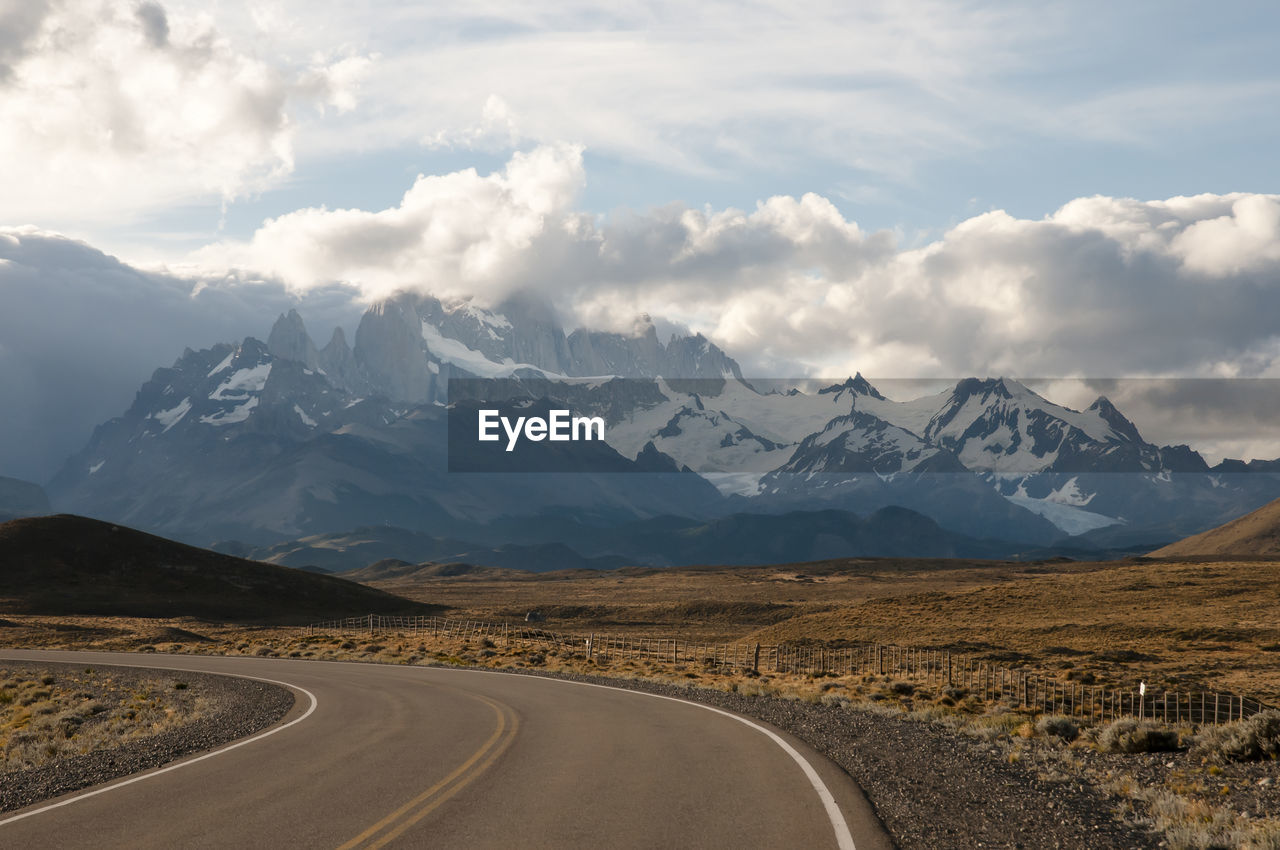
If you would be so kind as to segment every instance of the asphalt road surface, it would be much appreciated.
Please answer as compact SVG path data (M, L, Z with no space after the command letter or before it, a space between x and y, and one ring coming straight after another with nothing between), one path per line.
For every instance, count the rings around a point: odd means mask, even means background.
M893 846L858 788L839 768L794 738L754 721L691 703L627 691L542 678L479 671L269 659L0 650L0 659L112 664L242 675L284 683L296 691L296 706L278 726L206 754L0 816L0 847L131 848L265 847L618 848L885 848Z

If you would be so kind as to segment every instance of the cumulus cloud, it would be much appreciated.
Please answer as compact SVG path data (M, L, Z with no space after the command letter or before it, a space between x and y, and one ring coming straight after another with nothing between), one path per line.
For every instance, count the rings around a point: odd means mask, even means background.
M468 170L417 178L397 205L381 210L307 208L267 221L250 239L211 244L175 273L144 273L68 240L32 231L10 231L0 267L6 312L0 322L5 378L21 399L66 381L96 404L75 428L117 413L136 383L183 348L265 332L275 314L297 303L321 337L341 314L348 329L363 305L403 287L493 304L516 290L535 289L554 301L568 324L628 331L640 312L709 335L757 376L846 376L936 379L982 374L1092 380L1143 377L1280 378L1280 254L1276 253L1278 196L1242 194L1193 196L1147 201L1102 196L1077 199L1041 219L1022 219L997 210L962 221L930 244L903 248L889 232L865 232L819 194L771 197L749 210L696 208L676 204L597 217L579 211L576 199L587 178L579 146L551 144L520 153L494 174ZM1197 414L1203 432L1179 424L1179 416L1142 413L1137 424L1165 441L1199 440L1218 432L1219 454L1280 454L1244 441L1263 432L1228 428L1229 418ZM1157 411L1160 399L1149 390L1124 392L1137 410ZM1167 410L1195 411L1189 401L1164 405ZM94 365L81 376L74 364L82 359ZM8 428L35 428L33 417Z
M560 145L515 155L503 170L483 176L473 170L418 178L398 206L378 211L307 209L269 221L248 241L213 245L198 257L202 263L266 271L300 289L331 280L351 281L372 298L406 286L493 302L516 288L537 288L555 300L571 319L593 327L626 326L637 312L648 312L708 333L753 366L802 374L862 372L904 377L982 373L1087 376L1260 374L1274 367L1280 294L1280 197L1263 195L1203 195L1151 201L1104 197L1078 198L1042 219L1020 219L999 210L966 219L924 247L903 249L889 232L866 233L821 195L769 197L750 211L695 209L678 204L596 218L575 211L575 194L586 180L579 148Z
M587 226L569 208L584 179L581 147L560 144L514 155L503 171L482 176L473 169L442 175L419 176L397 207L379 211L316 208L304 209L267 221L247 243L225 242L200 250L194 260L206 266L252 268L275 276L297 289L306 289L320 281L343 280L357 284L372 299L403 287L419 287L445 295L500 295L528 284L537 257L574 238L568 229Z
M313 288L303 299L290 294L281 283L250 276L184 277L141 271L82 243L31 228L0 228L0 379L0 398L4 399L4 416L0 417L0 473L45 482L69 454L83 446L95 425L123 412L138 387L157 368L171 364L187 347L198 348L255 335L263 339L276 315L294 306L303 311L323 344L325 333L341 323L350 332L362 308L352 287L338 285Z
M302 103L350 108L366 60L353 56L318 61L303 68L237 48L204 13L171 13L154 0L134 5L104 0L67 0L57 3L8 3L0 13L0 186L0 221L14 224L47 222L112 222L184 203L228 200L272 186L292 170L294 113Z

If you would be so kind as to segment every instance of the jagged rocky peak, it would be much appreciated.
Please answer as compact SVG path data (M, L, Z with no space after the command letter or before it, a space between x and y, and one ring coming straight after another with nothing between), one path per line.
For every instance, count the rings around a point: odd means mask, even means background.
M520 291L509 296L496 306L496 314L509 323L509 347L506 355L516 363L523 363L563 374L580 374L573 371L567 340L554 306L548 299L531 291Z
M319 366L319 353L309 335L302 318L296 309L290 309L287 314L281 314L272 327L267 342L268 351L274 356L303 363L309 368L314 369Z
M675 337L664 347L649 316L641 315L627 332L580 329L566 337L552 302L534 292L518 292L489 307L473 299L444 300L428 294L404 292L376 304L363 316L356 335L354 357L361 376L376 391L394 399L416 402L445 400L445 382L452 377L499 377L539 370L548 376L595 376L742 379L738 364L703 336Z
M847 391L856 396L867 396L882 401L887 399L858 372L854 377L847 378L845 382L820 389L818 394L837 394Z
M1100 395L1086 410L1095 414L1115 432L1122 437L1132 442L1139 443L1143 441L1135 425L1121 413L1105 395Z
M322 350L322 353L328 356L338 357L345 356L350 354L350 348L347 343L344 332L340 326L335 327L330 340Z
M363 394L368 391L368 382L359 368L354 353L347 343L345 335L341 327L335 327L329 343L319 352L319 370L325 374L333 385L353 393Z
M363 315L357 328L353 353L356 364L377 391L395 400L421 402L432 400L437 388L437 372L429 368L437 362L429 357L423 337L423 322L418 315L419 297L405 292L374 304Z
M993 398L1007 400L1011 400L1018 397L1029 396L1039 400L1039 396L1017 381L1002 377L981 379L974 377L959 380L953 393L953 397L962 403L975 396L985 399Z
M666 377L679 378L733 378L742 381L742 375L738 364L702 334L698 333L693 336L673 337L666 347L662 375Z
M637 316L629 332L614 332L579 328L569 335L567 342L573 370L579 375L616 375L622 377L652 376L661 373L666 349L658 340L656 329L647 313Z

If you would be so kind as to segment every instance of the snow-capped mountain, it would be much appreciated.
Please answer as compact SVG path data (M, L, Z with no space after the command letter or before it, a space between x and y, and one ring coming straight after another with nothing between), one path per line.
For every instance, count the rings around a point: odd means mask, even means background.
M875 473L887 475L898 473L950 473L967 471L965 467L949 450L930 444L913 433L870 414L854 409L850 414L832 419L821 431L806 437L796 449L789 461L776 470L781 474L838 473Z
M408 402L447 401L446 382L451 378L616 376L620 377L741 378L739 365L703 336L675 337L665 345L659 341L653 323L643 316L631 334L580 329L566 336L550 304L529 295L515 295L490 311L465 301L447 304L429 295L403 294L379 303L365 313L357 330L354 357L367 385L391 398ZM288 351L306 353L305 344L293 342Z
M229 538L260 542L386 522L434 533L462 524L547 510L633 519L670 511L699 516L718 496L714 488L696 475L634 474L655 469L678 471L678 465L650 447L641 459L623 457L604 445L609 474L448 476L446 409L435 401L419 404L379 392L378 377L362 367L359 347L347 356L340 334L323 350L316 351L298 314L280 316L266 344L249 337L239 344L185 352L172 367L156 370L124 414L99 426L84 449L68 461L50 486L61 508L205 544Z
M888 398L861 375L812 391L747 381L734 361L702 336L676 337L663 344L646 316L628 334L580 329L566 335L549 304L519 295L491 309L419 295L399 295L368 309L350 346L339 328L320 349L295 311L279 317L265 344L253 338L186 353L171 367L157 370L122 416L101 425L49 486L56 506L205 544L230 537L258 543L387 523L416 531L457 536L461 526L487 544L497 528L530 521L526 543L599 522L607 526L667 514L695 518L737 513L783 515L832 509L868 514L893 504L926 515L948 531L1020 545L1044 546L1073 534L1076 541L1155 543L1228 520L1280 495L1280 479L1264 465L1223 464L1211 470L1191 448L1154 446L1104 397L1080 412L1058 405L1014 380L966 378L940 393L903 401ZM493 392L540 411L552 403L607 420L606 443L570 460L576 473L448 475L448 405L488 400Z

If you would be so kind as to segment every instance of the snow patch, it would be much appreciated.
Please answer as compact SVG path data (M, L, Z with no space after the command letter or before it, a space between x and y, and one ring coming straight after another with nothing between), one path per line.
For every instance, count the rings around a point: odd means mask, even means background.
M312 428L316 427L317 423L306 414L298 404L294 404L293 408L305 425Z
M212 377L230 366L237 351L233 350L221 363L216 366L208 373L207 377Z
M248 419L253 409L258 406L259 399L254 397L228 411L218 413L218 414L202 416L199 421L203 423L221 427L225 425L242 422Z
M259 392L264 388L272 368L273 363L265 363L254 367L236 371L209 396L210 400L241 400L247 398L246 393ZM227 393L237 393L237 397L228 397Z
M189 397L187 397L175 407L155 414L154 416L155 420L164 426L163 432L166 432L183 419L190 410L192 405Z
M104 460L90 466L88 470L88 474L92 475L96 473L104 464L106 460Z
M482 353L470 348L460 341L443 336L437 328L423 320L421 330L422 336L430 351L442 360L449 362L479 377L487 378L508 377L520 369L532 370L552 379L567 377L540 368L530 364L516 363L509 358L504 358L501 363L489 359Z
M706 473L701 476L711 483L723 496L740 495L753 498L761 493L761 484L763 477L763 473Z
M1041 516L1070 536L1076 536L1097 529L1119 524L1121 520L1082 509L1072 505L1049 501L1048 499L1036 499L1020 493L1003 497L1011 502Z
M1045 497L1046 501L1058 504L1079 507L1087 506L1097 493L1091 493L1086 496L1079 488L1077 477L1072 477L1061 487Z

